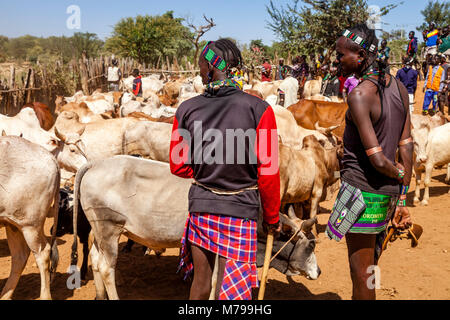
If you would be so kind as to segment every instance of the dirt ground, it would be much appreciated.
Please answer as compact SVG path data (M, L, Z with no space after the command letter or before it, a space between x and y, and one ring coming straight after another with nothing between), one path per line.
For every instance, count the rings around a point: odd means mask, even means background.
M389 246L380 261L381 279L381 287L377 292L377 298L385 300L424 299L450 299L450 235L450 201L449 186L444 183L446 170L434 170L430 192L431 198L429 207L412 207L414 181L408 197L408 202L414 223L420 224L424 230L418 247L412 249L408 240L398 240ZM345 240L340 243L326 239L322 232L316 249L317 261L323 273L317 281L311 281L299 276L289 278L273 269L270 270L265 299L276 300L350 300L352 291ZM178 249L168 250L160 259L155 256L144 256L140 245L136 245L130 254L120 253L117 270L121 273L118 282L118 292L121 299L144 300L183 300L188 298L190 284L183 281L181 275L176 274L178 262ZM95 296L95 289L91 273L90 280L79 289L74 291L67 289L66 284L73 236L67 235L58 240L60 262L55 279L51 287L53 299L60 300L93 300ZM34 257L30 257L13 297L20 300L39 299L40 278ZM9 274L11 261L4 227L0 231L0 288L5 284ZM323 233L330 213L319 214L319 224ZM420 90L417 97L416 113L420 111L423 94ZM321 203L324 212L331 210L334 201ZM120 250L126 244L126 238L121 238ZM46 234L48 235L52 220L48 220Z

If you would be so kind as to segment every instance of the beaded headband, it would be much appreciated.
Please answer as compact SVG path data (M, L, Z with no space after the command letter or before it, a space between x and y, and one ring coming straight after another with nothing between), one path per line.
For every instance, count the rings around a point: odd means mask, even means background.
M227 68L227 64L224 59L217 55L213 50L209 48L209 45L213 43L214 42L210 41L205 46L202 51L202 56L215 67L221 71L223 71Z
M370 45L366 42L366 40L354 33L348 30L345 30L342 35L351 40L366 50L370 52L376 52L377 50L377 46L373 44L371 44L369 48L366 48Z

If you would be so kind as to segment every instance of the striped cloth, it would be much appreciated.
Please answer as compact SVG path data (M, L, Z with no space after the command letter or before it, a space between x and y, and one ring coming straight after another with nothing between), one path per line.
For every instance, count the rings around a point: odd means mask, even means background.
M221 256L227 259L225 269L222 285L219 296L219 300L252 300L252 288L259 287L256 263L257 243L257 223L251 220L204 213L190 213L186 223L185 231L182 241L181 259L178 272L183 270L186 279L191 276L194 271L189 243L205 249Z

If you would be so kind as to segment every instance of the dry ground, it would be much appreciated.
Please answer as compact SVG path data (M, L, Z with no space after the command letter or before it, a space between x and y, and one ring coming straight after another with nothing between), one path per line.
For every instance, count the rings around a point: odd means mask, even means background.
M410 207L414 222L423 226L424 232L417 248L411 249L409 241L401 240L389 245L388 249L383 255L380 262L381 274L381 289L376 291L378 299L392 300L407 299L450 299L450 239L449 235L450 225L450 203L449 186L444 184L445 170L435 170L433 174L430 205L427 207ZM269 278L265 298L278 300L315 299L326 300L351 299L351 285L345 240L340 243L328 240L321 234L321 241L317 246L316 252L319 265L322 270L322 275L317 281L311 281L299 276L289 278L272 269L269 273ZM160 300L187 299L189 294L189 283L182 281L182 277L176 274L178 259L178 249L170 249L159 259L154 256L143 256L141 248L138 244L130 254L120 254L118 268L122 278L118 287L119 296L123 299L155 299ZM79 290L68 290L66 286L67 270L69 265L72 236L66 235L59 242L60 263L52 289L53 298L59 300L91 300L95 298L95 289L92 278ZM13 298L26 300L39 298L40 279L38 269L32 256L28 262ZM4 228L0 232L0 288L4 285L9 274L11 261ZM323 232L329 215L325 213L319 216L319 223ZM333 201L322 203L323 208L329 211L332 207ZM408 197L408 204L412 206L412 200L415 183ZM420 92L417 98L418 103L422 101L424 95ZM125 245L126 239L122 237L120 248ZM52 223L50 219L47 224L47 234ZM421 108L421 102L416 108L416 113Z

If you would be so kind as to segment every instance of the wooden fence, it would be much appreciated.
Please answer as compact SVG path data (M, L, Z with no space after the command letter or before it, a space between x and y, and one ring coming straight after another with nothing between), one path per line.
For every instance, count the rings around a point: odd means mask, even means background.
M16 66L12 65L9 72L8 79L2 83L0 80L0 114L11 116L15 116L26 103L35 102L39 101L49 106L52 112L54 111L56 98L58 95L67 96L71 96L77 91L81 90L88 95L99 88L103 91L107 91L107 81L106 76L107 70L111 63L112 57L87 58L84 56L78 60L72 60L68 65L62 65L59 61L54 66L38 64L28 68L22 76L16 75ZM198 74L199 71L194 69L194 67L185 56L180 65L176 58L171 62L167 56L164 62L160 61L155 65L140 64L132 59L126 58L117 59L124 78L129 77L135 68L139 69L141 74L145 76L152 74L161 74L166 76L181 75L189 76Z

